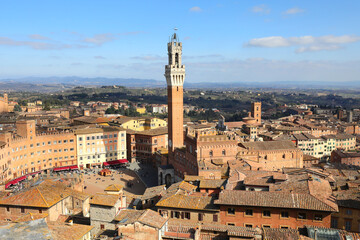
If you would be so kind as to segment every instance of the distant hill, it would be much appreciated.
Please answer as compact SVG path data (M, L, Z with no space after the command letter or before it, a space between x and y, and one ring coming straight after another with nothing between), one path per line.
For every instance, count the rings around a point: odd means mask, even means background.
M165 80L161 81L152 79L122 78L105 78L105 77L89 78L79 77L73 76L67 77L28 77L16 79L4 79L0 80L0 91L26 91L49 92L69 89L78 86L86 86L90 87L101 86L118 85L126 87L143 87L147 88L156 87L165 87L166 83ZM296 89L356 89L360 89L360 81L346 82L328 82L324 81L312 82L290 81L286 82L281 81L277 82L253 82L249 81L227 82L218 81L220 82L185 82L184 87L187 88L202 88L207 89L218 88L222 89L245 88Z

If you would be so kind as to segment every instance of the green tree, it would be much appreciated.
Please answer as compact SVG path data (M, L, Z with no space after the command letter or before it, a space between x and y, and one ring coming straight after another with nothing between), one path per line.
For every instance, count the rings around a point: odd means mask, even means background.
M43 110L48 111L51 109L50 103L49 102L45 102L43 109Z
M22 110L21 106L17 104L14 106L14 111L19 112L23 111Z

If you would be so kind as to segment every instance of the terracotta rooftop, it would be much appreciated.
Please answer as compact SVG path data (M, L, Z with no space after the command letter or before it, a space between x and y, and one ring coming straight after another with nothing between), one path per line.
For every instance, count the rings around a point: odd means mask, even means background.
M252 142L240 143L243 147L249 150L274 150L293 149L297 149L292 141L265 141L263 142Z
M313 196L309 194L290 193L276 192L263 192L248 191L228 190L224 190L219 194L219 199L215 201L215 204L224 205L246 206L267 207L279 208L311 210L333 212L338 211L327 204Z
M223 186L225 186L225 184L226 180L222 179L202 179L204 180L200 180L200 183L199 188L214 189L219 189Z
M204 210L217 211L217 207L214 206L212 198L208 196L196 196L190 195L176 194L164 199L161 199L156 205L157 207L176 208L185 209Z
M263 238L267 240L277 240L281 239L292 240L299 240L301 239L298 230L294 229L286 229L268 228L262 228L263 232Z
M122 190L124 186L120 184L112 184L110 185L103 190L105 191L120 191Z
M115 218L114 220L119 222L118 225L123 225L132 224L136 222L139 222L146 225L159 229L166 223L167 219L161 216L156 212L150 209L144 210L123 209L120 212Z
M16 222L24 222L40 219L45 218L49 215L46 213L32 213L30 212L26 214L21 216L15 220L13 221Z
M159 185L161 186L157 186L146 188L146 189L142 196L141 195L141 199L148 199L152 198L156 196L160 196L161 194L166 192L166 188L165 185Z
M85 225L81 224L77 224L69 225L68 223L58 222L48 222L48 227L52 235L54 240L78 240L83 239L84 235L90 232L94 227L94 226Z
M90 204L97 205L107 206L112 207L119 201L119 195L98 193L90 197Z
M21 206L35 207L48 208L52 206L62 200L70 196L69 191L64 191L58 187L45 184L41 184L38 186L29 188L19 192L14 193L9 196L6 196L0 199L0 205Z
M187 182L183 181L179 182L178 182L171 185L167 190L168 193L175 193L179 190L182 190L187 192L191 192L195 191L197 187Z
M190 182L193 181L198 181L203 179L203 176L193 175L185 175L184 177L184 181Z
M321 138L328 139L332 139L343 140L347 139L356 138L355 136L349 134L343 133L338 133L340 134L332 135L334 134L328 135L321 136L323 137Z
M260 233L259 229L236 226L224 225L217 223L205 223L205 222L201 224L201 229L207 231L213 231L226 233L229 236L243 237L253 239L256 235L260 234ZM184 220L180 219L170 218L168 221L168 231L171 232L188 232L193 231L197 228L199 227L199 222L195 221Z
M168 132L168 127L161 127L157 128L143 131L139 131L135 133L137 134L142 135L154 136L167 134Z

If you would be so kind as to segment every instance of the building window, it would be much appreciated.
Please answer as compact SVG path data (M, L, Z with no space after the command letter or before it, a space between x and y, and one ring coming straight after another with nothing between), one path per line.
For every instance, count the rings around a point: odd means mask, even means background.
M230 215L235 215L235 208L228 208L227 213Z
M352 224L351 220L345 220L345 230L350 231L351 230L351 226Z
M331 228L338 228L338 219L336 218L332 218L331 221Z
M25 213L25 210L22 206L21 211L21 213Z
M180 218L180 212L176 212L178 211L174 212L175 214L175 218Z
M245 212L245 216L253 216L253 210L251 209L246 209Z
M203 221L203 213L199 213L198 216L198 221Z
M233 223L227 223L228 226L235 226L235 224Z
M214 214L213 217L213 222L218 222L218 215Z
M262 215L264 216L262 217L271 217L271 212L268 210L264 210Z
M319 214L315 214L314 219L314 221L322 221L323 220L323 216Z
M281 229L289 229L289 227L287 226L280 226Z
M222 155L225 156L226 155L226 151L225 148L222 152Z
M214 151L210 150L209 155L211 158L213 156L213 152Z
M286 211L282 211L281 214L281 218L289 218L289 213Z
M101 231L102 230L106 229L105 228L105 227L102 223L100 226Z
M252 224L245 224L245 227L250 228L254 227L253 226Z
M348 209L346 211L346 215L352 215L352 210Z
M10 212L10 207L7 206L6 208L7 212Z
M189 219L190 221L190 212L185 212L185 219Z
M298 213L298 219L306 219L306 213L300 212L302 213Z
M271 226L269 225L262 225L263 228L271 228Z

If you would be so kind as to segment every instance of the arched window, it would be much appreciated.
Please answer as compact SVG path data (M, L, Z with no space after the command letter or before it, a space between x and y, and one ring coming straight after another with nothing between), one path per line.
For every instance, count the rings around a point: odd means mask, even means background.
M284 153L282 157L284 160L286 156L285 155Z
M225 148L222 152L222 155L225 156L226 155L226 151Z
M264 159L267 160L267 155L265 155Z

